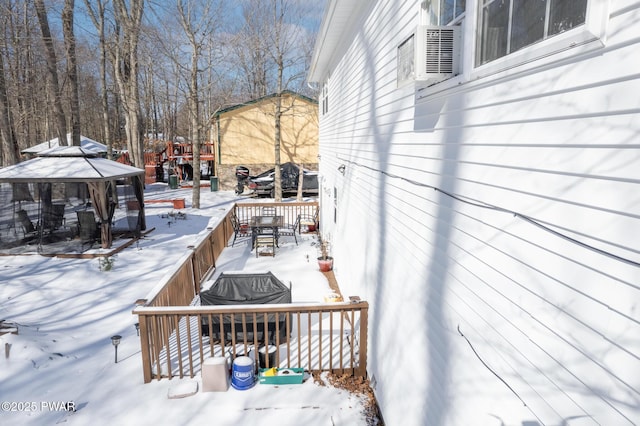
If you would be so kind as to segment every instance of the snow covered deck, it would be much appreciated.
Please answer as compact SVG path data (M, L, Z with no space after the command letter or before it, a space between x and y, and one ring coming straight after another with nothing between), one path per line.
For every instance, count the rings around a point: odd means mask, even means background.
M303 233L297 236L297 245L293 237L281 237L275 257L256 257L251 248L250 238L240 239L230 248L227 243L231 237L226 217L205 238L192 248L193 253L187 255L178 270L173 271L165 283L150 294L145 305L136 308L133 313L139 316L144 376L146 382L156 379L197 375L204 360L210 357L224 355L232 358L239 354L250 354L260 347L269 344L266 336L254 337L261 333L250 333L259 328L267 315L279 315L286 330L287 339L272 341L279 349L277 359L278 367L301 368L315 372L327 371L366 376L366 350L359 350L366 347L368 303L364 302L326 302L336 297L336 288L332 288L326 273L320 272L317 263L318 237L313 233ZM221 272L265 273L270 272L292 289L292 304L281 305L200 306L194 286L199 286L199 290L208 289ZM200 325L208 319L219 318L221 322L242 322L250 337L236 337L241 330L234 330L228 338L210 339ZM283 211L302 208L294 202L279 206L283 215L296 217L293 213ZM240 218L256 211L254 207L240 206L236 212Z

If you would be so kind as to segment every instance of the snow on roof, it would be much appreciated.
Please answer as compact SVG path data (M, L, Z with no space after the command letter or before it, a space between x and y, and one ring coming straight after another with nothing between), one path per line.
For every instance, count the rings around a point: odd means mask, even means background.
M97 157L95 151L88 151L80 147L61 147L44 151L37 157L11 166L0 169L0 182L40 182L45 181L50 182L54 181L63 182L82 182L99 181L107 179L115 179L144 174L144 170L103 158Z
M59 138L54 138L23 150L20 152L25 153L36 154L40 152L51 148L55 148L60 146L59 142ZM107 152L107 146L101 143L87 137L81 135L80 138L82 148L101 153ZM69 146L72 139L71 133L67 133L67 140Z

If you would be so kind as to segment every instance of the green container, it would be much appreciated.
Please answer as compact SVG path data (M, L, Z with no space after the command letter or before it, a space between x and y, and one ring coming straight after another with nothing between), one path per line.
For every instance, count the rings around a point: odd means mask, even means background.
M172 189L177 189L178 187L178 179L177 175L170 175L169 178L169 187Z
M210 188L211 192L219 191L218 190L218 177L214 176L210 177Z
M259 383L262 384L281 385L288 384L299 384L303 383L304 379L304 368L298 368L282 369L278 368L276 369L277 375L273 376L265 376L265 373L270 370L265 368L266 369L260 369L259 374ZM282 374L283 371L289 374Z

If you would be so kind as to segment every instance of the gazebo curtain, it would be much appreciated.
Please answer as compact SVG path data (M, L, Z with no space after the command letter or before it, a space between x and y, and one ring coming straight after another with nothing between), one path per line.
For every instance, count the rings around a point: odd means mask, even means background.
M146 222L144 210L144 183L142 174L137 176L133 176L131 177L134 190L135 196L141 208L138 213L138 226L136 230L138 232L146 229Z
M95 211L101 222L101 232L102 248L110 248L112 244L112 227L111 225L117 204L113 197L113 193L112 189L116 183L112 181L102 181L98 182L89 182L88 185L90 197ZM134 193L139 205L143 207L138 212L138 218L135 232L138 233L142 230L146 229L146 223L144 211L144 184L141 176L132 176L131 179Z
M12 192L13 190L12 202L34 201L30 191L28 183L21 183L17 182L12 184Z
M116 204L112 196L111 186L113 185L113 181L102 181L98 182L88 182L89 193L96 215L100 218L101 226L101 236L102 248L110 248L112 244L112 239L111 224L115 210Z

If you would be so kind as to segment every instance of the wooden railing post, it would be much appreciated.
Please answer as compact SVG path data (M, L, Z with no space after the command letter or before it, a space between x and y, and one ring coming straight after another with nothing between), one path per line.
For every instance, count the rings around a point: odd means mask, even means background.
M138 315L139 328L141 349L141 354L143 367L143 377L144 383L149 383L152 379L152 370L149 344L149 331L148 327L147 318L145 315Z
M359 348L359 365L357 375L361 377L366 378L367 374L367 355L368 335L367 337L368 329L368 302L362 302L364 305L360 311Z

